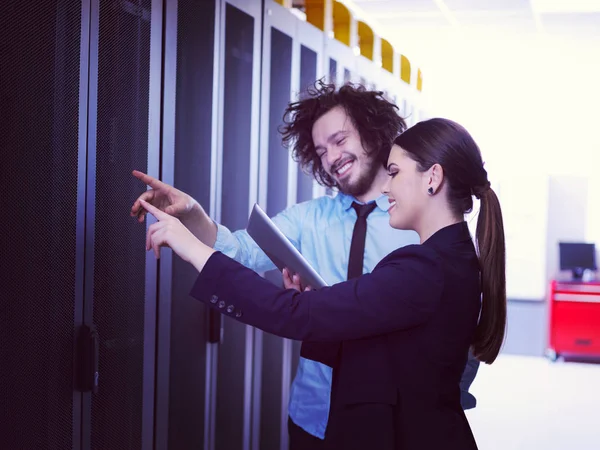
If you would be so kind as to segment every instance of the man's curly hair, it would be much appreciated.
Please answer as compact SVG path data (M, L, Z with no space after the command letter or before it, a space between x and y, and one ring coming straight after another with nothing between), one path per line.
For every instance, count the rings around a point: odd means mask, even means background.
M334 188L337 184L325 170L316 152L312 136L313 125L319 118L332 109L339 106L343 107L359 134L362 145L367 153L373 156L385 167L395 138L407 128L403 118L398 115L398 107L384 98L383 91L368 91L363 85L347 83L337 90L334 84L325 83L321 78L308 88L300 100L290 104L285 111L283 119L284 124L280 127L283 143L286 148L292 147L292 156L301 166L305 172L312 173L319 184Z

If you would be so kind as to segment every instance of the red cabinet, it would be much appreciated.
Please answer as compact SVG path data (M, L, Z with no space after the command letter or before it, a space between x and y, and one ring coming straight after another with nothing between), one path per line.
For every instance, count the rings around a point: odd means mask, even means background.
M560 355L569 356L600 357L600 281L590 282L562 281L552 280L550 288L549 311L549 338L548 357L554 360Z

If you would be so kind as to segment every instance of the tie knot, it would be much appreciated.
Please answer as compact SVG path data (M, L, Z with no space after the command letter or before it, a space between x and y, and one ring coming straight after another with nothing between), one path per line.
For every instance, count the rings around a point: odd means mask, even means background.
M375 208L377 203L373 202L362 205L356 202L353 202L352 205L356 212L358 217L367 217Z

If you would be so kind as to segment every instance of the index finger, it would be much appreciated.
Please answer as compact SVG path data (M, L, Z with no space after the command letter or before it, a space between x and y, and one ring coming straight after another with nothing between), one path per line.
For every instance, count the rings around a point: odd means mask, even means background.
M149 203L142 199L139 200L142 206L147 212L151 214L157 219L160 221L165 219L171 217L170 215L162 211Z
M163 187L167 186L164 183L157 179L144 173L137 170L133 170L132 173L133 175L147 185L155 189Z

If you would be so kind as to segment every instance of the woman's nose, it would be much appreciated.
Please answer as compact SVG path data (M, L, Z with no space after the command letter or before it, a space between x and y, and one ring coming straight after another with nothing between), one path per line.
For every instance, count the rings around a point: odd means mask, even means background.
M387 195L389 194L389 186L390 180L388 179L384 184L382 187L382 194Z

